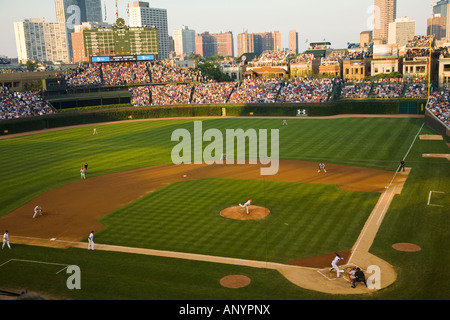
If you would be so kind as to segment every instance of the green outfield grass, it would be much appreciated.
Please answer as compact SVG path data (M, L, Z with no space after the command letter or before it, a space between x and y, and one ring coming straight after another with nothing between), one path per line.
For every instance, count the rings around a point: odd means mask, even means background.
M223 179L205 179L176 183L165 187L101 219L106 228L96 234L96 240L100 243L104 243L182 252L188 252L255 260L277 262L285 262L351 248L378 199L379 194L373 193L343 191L334 186L327 185ZM270 208L271 212L267 218L258 220L240 221L224 218L219 214L222 209L238 205L237 200L248 194L250 189L254 205Z
M99 135L92 135L94 126L83 127L8 139L0 141L0 148L2 155L8 155L0 157L0 165L4 170L0 187L0 216L10 212L40 194L61 185L77 180L79 176L79 169L85 162L89 162L89 175L93 176L142 167L171 163L170 153L176 142L171 142L171 134L175 129L185 128L193 132L193 120L171 120L163 121L121 123L98 126ZM228 129L280 129L280 154L282 159L309 160L393 170L397 168L399 160L406 152L422 122L421 119L348 118L328 120L289 120L288 126L282 126L282 120L256 119L223 119L203 121L203 129L216 128L224 131Z
M282 262L332 251L350 249L377 199L375 194L343 191L331 186L286 183L282 182L240 181L224 179L208 179L173 184L163 188L101 219L106 225L104 230L96 234L96 241L124 245ZM329 299L330 295L321 294L298 288L274 271L163 258L76 249L62 250L15 245L13 250L0 252L0 265L11 259L23 259L80 265L83 278L82 290L68 290L65 286L66 274L44 268L50 275L40 276L40 266L23 274L21 266L8 263L0 268L0 287L27 289L67 299ZM0 140L0 164L4 170L0 187L0 215L4 215L41 193L79 179L79 168L88 161L90 175L99 175L142 167L170 163L170 150L176 144L169 139L174 129L182 128L193 129L193 119L109 124L98 126L99 135L92 136L92 126ZM395 265L400 278L393 285L375 294L363 297L332 296L339 299L449 299L450 283L444 276L450 257L448 253L449 230L448 198L437 199L442 207L427 206L429 190L446 192L450 190L450 162L445 159L422 158L422 153L449 153L444 141L416 141L406 160L406 165L413 168L403 193L395 197L370 251ZM282 126L282 120L258 119L220 119L203 121L204 128L280 129L280 158L327 162L390 170L394 171L407 152L423 123L420 119L348 118L320 120L307 119L289 120L287 126ZM253 190L258 205L270 207L273 213L262 221L237 222L220 217L216 211L235 204L240 192ZM234 273L245 274L252 278L252 285L235 291L223 288L218 284L220 277ZM394 242L414 242L424 249L416 253L401 253L392 249ZM424 126L421 133L435 133ZM172 210L164 210L169 203Z

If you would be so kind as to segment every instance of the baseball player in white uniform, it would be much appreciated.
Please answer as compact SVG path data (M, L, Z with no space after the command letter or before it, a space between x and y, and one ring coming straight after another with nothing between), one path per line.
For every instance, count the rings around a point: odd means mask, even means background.
M333 269L336 270L337 274L337 277L340 278L340 274L344 272L344 270L340 270L337 265L337 264L340 260L344 260L344 258L342 257L337 253L335 257L331 263L332 267L329 269L330 273Z
M94 243L93 239L94 235L94 231L91 231L91 232L88 238L89 243L88 248L88 250L94 250Z
M318 173L322 172L321 171L322 169L325 173L327 172L325 168L325 164L322 162L319 163L319 168Z
M34 219L37 214L42 215L42 209L40 205L38 204L34 209L34 213L33 217Z
M252 199L250 199L245 203L243 204L245 205L239 204L239 206L246 209L246 213L249 214L249 209L248 209L251 203Z
M86 170L83 166L80 170L81 178L82 179L86 179Z
M3 240L2 251L4 247L5 245L6 244L10 250L11 248L9 241L9 235L8 230L6 230L3 236Z

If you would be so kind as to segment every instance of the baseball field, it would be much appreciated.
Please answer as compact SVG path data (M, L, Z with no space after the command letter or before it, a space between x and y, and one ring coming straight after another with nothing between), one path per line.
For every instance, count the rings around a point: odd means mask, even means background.
M122 122L66 128L59 130L7 137L0 140L2 179L0 186L0 231L9 230L12 250L5 248L0 252L0 289L12 292L28 291L50 299L97 300L260 300L349 299L386 300L450 299L450 281L445 276L450 259L449 246L450 138L440 136L425 126L422 117L348 117L288 119L286 126L281 119L234 118L176 119ZM279 169L277 175L260 175L261 164L173 164L171 153L177 143L170 139L176 129L186 129L194 135L193 123L202 120L203 129L279 130ZM354 266L361 267L373 281L370 289L359 283L356 288L351 288L347 272ZM68 288L69 266L79 266L81 288ZM345 273L340 279L329 269L336 252L345 258L340 264ZM87 238L94 229L95 251L88 250ZM85 163L89 164L86 179L80 179L80 169ZM249 215L238 205L252 199ZM39 203L44 213L33 219L33 209ZM397 172L401 158L406 160L406 171ZM318 162L325 162L327 172L318 172Z

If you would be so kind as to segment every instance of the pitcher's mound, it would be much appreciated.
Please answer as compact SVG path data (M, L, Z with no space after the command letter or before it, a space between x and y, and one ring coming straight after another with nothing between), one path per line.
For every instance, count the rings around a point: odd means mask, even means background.
M225 209L220 212L220 215L226 218L240 220L246 220L261 219L266 217L270 212L270 210L266 208L258 206L251 206L253 205L249 206L249 214L247 214L246 209L239 206L235 206L231 207Z
M393 248L399 251L410 252L416 252L421 250L421 247L415 244L409 243L396 243L392 245Z

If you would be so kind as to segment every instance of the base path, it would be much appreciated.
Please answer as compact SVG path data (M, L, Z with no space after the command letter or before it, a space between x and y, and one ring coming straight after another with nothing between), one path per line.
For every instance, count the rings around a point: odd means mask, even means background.
M380 266L383 273L382 287L386 287L395 281L396 275L394 268L382 260L368 253L368 251L393 195L399 193L409 170L393 177L394 172L388 171L330 164L326 164L328 173L317 173L317 163L299 161L281 160L278 175L272 176L260 176L260 165L167 165L144 168L94 177L76 181L41 195L0 219L0 228L11 230L11 242L32 245L38 245L62 248L73 247L87 248L87 243L79 242L87 237L90 230L101 230L103 226L97 219L162 187L175 182L209 178L249 179L253 180L282 181L305 183L333 184L343 189L356 191L377 192L381 194L379 202L369 218L360 236L346 261L349 265L352 263L364 269L373 264ZM350 288L348 281L344 279L333 279L331 273L322 273L325 261L332 262L329 257L317 257L317 264L312 267L303 267L301 261L285 264L207 256L203 255L171 252L97 244L96 249L166 256L170 257L241 265L278 270L282 275L295 284L308 289L335 294L365 293L369 292L367 288L359 286L355 289ZM33 219L33 209L39 203L42 207L45 214Z

